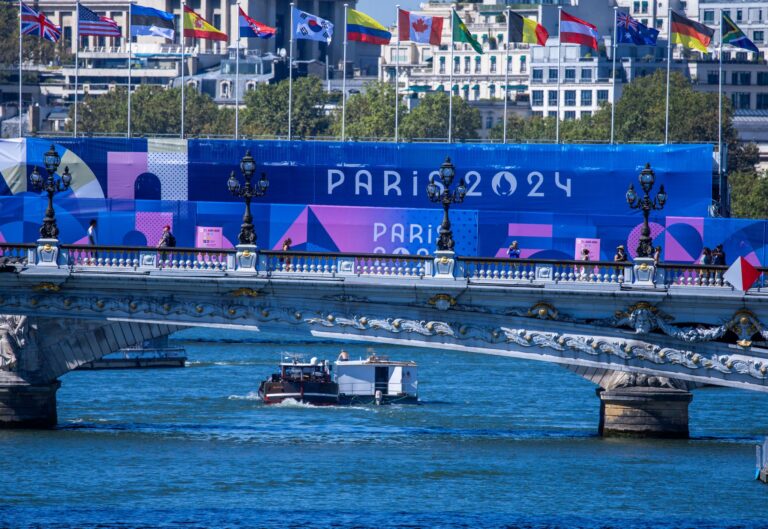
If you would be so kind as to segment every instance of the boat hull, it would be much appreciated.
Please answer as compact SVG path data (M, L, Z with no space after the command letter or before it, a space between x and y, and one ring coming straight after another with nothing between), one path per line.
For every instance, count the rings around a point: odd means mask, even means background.
M338 385L333 382L296 382L283 380L283 381L264 381L259 389L259 393L262 399L265 404L276 404L290 399L302 403L317 405L335 405L339 403L338 392Z
M346 405L371 405L410 404L418 404L418 396L414 395L382 395L379 403L374 395L351 395L341 394L339 397L339 404Z

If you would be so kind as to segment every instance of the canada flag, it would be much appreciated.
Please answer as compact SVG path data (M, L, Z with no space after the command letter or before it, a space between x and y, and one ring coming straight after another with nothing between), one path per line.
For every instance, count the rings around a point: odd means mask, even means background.
M728 269L722 277L736 289L746 292L755 282L762 273L753 266L743 257L739 257Z
M399 10L398 15L399 37L399 41L409 41L421 43L426 43L439 46L441 43L441 39L443 23L443 18L426 16L415 14L408 11Z

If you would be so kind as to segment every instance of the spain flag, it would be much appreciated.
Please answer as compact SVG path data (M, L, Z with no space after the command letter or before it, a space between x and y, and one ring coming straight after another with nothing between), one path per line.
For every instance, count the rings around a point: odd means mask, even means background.
M704 25L689 19L672 11L671 26L672 44L680 44L687 48L695 49L706 53L708 47L714 34L714 30Z
M189 37L221 41L228 41L228 36L213 26L189 7L184 6L183 24L184 32L184 37Z

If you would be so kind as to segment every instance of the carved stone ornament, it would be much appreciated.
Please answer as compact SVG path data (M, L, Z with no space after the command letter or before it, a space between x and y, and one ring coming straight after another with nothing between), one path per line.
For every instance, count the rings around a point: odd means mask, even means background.
M543 302L539 302L532 306L528 311L528 316L534 318L548 320L557 320L559 315L557 309L552 305L548 303Z
M13 371L17 366L20 351L26 346L28 339L27 333L28 329L26 316L8 315L0 315L0 371Z
M444 311L456 305L456 299L448 294L437 294L428 300L429 305L433 306L439 310Z
M247 297L254 298L259 296L259 291L253 289L251 288L243 287L229 292L229 295L235 297Z
M41 282L41 283L33 287L33 291L38 292L56 292L60 291L60 286L50 282Z

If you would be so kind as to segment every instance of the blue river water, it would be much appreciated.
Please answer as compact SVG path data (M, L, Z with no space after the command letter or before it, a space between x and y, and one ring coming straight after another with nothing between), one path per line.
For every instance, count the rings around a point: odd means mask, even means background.
M721 388L696 389L690 409L692 439L679 441L603 439L596 435L599 407L594 385L555 365L456 352L378 347L377 353L419 362L420 406L314 408L300 405L263 406L255 394L260 380L272 372L281 352L290 351L334 360L341 346L333 343L260 343L253 334L194 329L177 335L171 343L185 346L191 364L185 369L129 371L79 371L64 375L59 395L59 428L51 431L0 431L0 527L280 527L377 527L664 528L768 527L768 487L755 480L755 443L768 433L768 395ZM352 357L366 356L365 346L347 345Z

